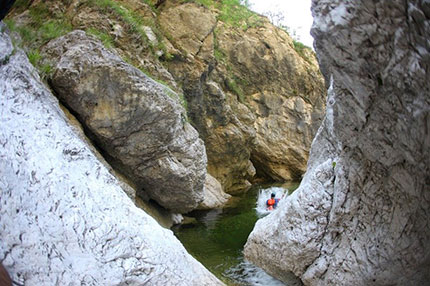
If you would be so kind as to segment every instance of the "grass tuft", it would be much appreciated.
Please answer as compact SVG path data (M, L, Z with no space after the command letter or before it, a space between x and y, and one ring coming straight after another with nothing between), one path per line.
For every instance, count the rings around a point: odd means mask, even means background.
M249 7L248 1L234 0L222 0L219 8L220 10L220 14L217 19L221 21L228 25L246 30L249 28L258 26L261 24L261 20L259 16L255 13L250 10Z
M308 52L312 51L312 49L302 43L298 41L293 39L293 45L294 49L303 59L309 63L311 63L311 62L307 54L306 55L307 50Z
M95 28L89 28L86 30L86 34L87 33L94 36L100 40L106 48L110 48L114 47L114 41L110 35L102 31Z

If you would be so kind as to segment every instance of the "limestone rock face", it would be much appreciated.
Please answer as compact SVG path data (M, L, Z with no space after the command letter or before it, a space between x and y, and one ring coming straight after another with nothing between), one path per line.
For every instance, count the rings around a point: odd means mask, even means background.
M50 82L60 99L75 112L80 120L93 135L98 143L107 154L113 158L114 163L134 180L153 199L163 206L176 212L185 213L195 208L203 199L203 186L206 174L206 157L204 145L197 132L186 120L185 110L178 102L176 93L151 79L140 71L122 61L118 56L104 48L101 43L89 37L82 31L75 31L48 44L44 50L50 61L55 63L55 70Z
M245 256L270 273L284 280L292 272L307 285L426 285L430 279L430 176L430 120L430 41L430 6L428 1L351 1L325 0L313 2L314 25L313 29L318 57L325 77L331 81L325 119L313 142L307 171L299 188L274 212L257 223L245 247Z
M161 14L159 20L169 32L172 38L176 40L176 44L178 48L188 52L193 56L199 55L206 41L209 39L213 46L213 30L215 27L217 21L215 15L210 11L202 6L198 6L192 3L187 3L173 8L167 9Z
M0 218L0 260L16 284L23 285L206 285L224 285L188 254L172 232L159 226L156 221L135 206L122 190L119 183L97 159L86 144L69 124L56 99L42 84L37 74L22 51L13 49L9 38L0 23L0 46L9 48L1 50L0 73Z
M188 102L190 118L205 142L208 158L208 169L221 183L228 192L232 193L248 187L256 172L267 179L281 181L300 178L305 170L311 142L322 120L325 103L325 93L324 82L315 59L312 55L305 57L298 54L290 37L283 31L275 27L264 18L259 18L258 25L246 29L236 28L220 20L213 21L221 12L191 3L181 4L167 1L159 16L160 25L171 36L170 41L179 49L187 51L187 56L178 55L167 64L169 71L177 81L181 83Z
M217 37L220 50L224 51L231 64L237 82L242 82L246 83L242 96L244 103L255 117L253 124L256 132L255 142L251 148L251 159L260 174L273 180L280 181L299 179L305 171L310 145L323 117L325 102L324 83L315 59L312 55L300 55L294 47L292 39L283 31L274 27L269 22L264 22L261 26L249 30L243 35L232 32L228 26L221 26ZM242 109L235 112L242 113Z

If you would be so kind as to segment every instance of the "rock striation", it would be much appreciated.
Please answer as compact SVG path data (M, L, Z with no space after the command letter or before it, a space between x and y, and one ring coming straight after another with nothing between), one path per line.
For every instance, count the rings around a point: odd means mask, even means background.
M97 159L67 120L56 99L44 85L22 51L13 47L3 26L0 22L0 115L0 235L2 239L0 246L0 259L16 285L224 285L189 254L169 230L160 227L155 220L136 207L123 191L120 184Z
M313 2L314 23L312 32L315 38L316 50L325 78L330 81L325 119L313 142L307 170L300 187L274 213L258 221L245 246L246 257L273 275L284 280L292 273L300 277L305 285L426 285L430 279L430 169L430 81L430 5L428 1L353 1L325 0Z
M102 150L112 158L113 163L138 185L141 196L143 192L166 208L179 213L185 213L195 208L203 199L203 189L206 173L206 155L204 145L197 132L187 121L184 108L179 104L178 95L168 87L154 81L139 70L124 62L114 53L106 49L99 41L87 36L84 31L74 31L49 43L44 48L44 55L55 68L49 82L57 95L75 114L92 135Z

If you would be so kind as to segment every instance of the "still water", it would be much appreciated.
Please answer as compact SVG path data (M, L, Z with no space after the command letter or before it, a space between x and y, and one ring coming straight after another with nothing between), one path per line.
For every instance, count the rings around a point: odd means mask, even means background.
M189 215L197 220L193 223L172 228L178 238L189 252L207 268L228 285L260 285L271 286L284 285L283 283L268 275L261 269L244 260L242 253L243 247L257 220L268 213L264 204L272 192L276 193L276 198L284 198L298 187L299 183L289 183L276 186L254 186L247 193L235 198L225 208L206 211L195 211Z

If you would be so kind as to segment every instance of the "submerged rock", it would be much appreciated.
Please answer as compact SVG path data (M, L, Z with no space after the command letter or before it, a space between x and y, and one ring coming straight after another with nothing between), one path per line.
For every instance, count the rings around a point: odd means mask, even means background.
M430 95L430 17L428 1L353 1L325 0L313 2L314 23L313 30L317 52L325 77L331 82L325 119L314 140L306 174L299 188L273 213L257 223L245 247L245 256L275 276L282 279L294 272L307 285L426 285L430 279L430 197L429 189L430 177Z
M16 285L224 285L189 254L170 231L164 229L153 219L135 206L123 191L120 184L96 158L86 143L79 138L59 107L57 99L43 86L35 70L30 64L22 50L2 49L0 68L0 225L0 259ZM0 47L12 47L10 40L0 23Z
M128 175L147 194L161 205L176 212L184 213L193 210L203 199L203 189L206 173L206 156L204 144L196 130L187 122L184 108L178 102L178 95L167 87L156 82L137 69L121 60L117 55L103 47L101 43L88 36L82 31L76 31L50 42L44 49L44 53L54 65L54 73L50 79L50 83L60 99L74 112L83 124L93 135L97 143L112 159L114 165Z

